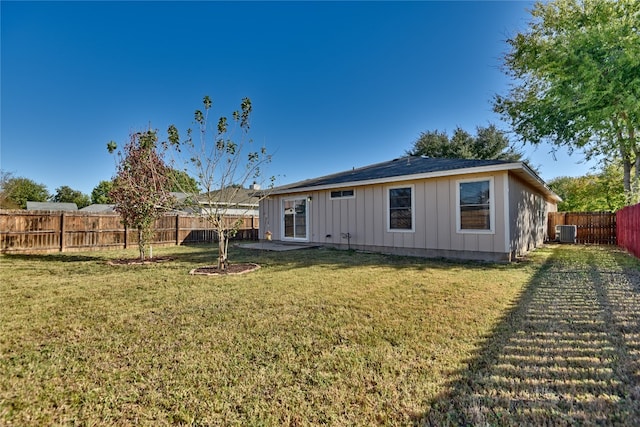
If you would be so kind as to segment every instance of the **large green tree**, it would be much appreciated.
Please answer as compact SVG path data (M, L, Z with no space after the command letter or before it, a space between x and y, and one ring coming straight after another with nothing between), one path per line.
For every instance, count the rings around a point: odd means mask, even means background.
M628 203L633 201L633 179L637 182L640 175L640 146L638 140L640 123L640 2L636 0L554 0L536 3L531 12L533 18L525 31L508 40L510 50L504 57L505 72L515 81L506 95L496 95L493 108L505 118L523 141L535 144L548 141L557 146L566 146L569 150L582 149L587 156L620 157L623 167L623 181Z
M450 158L479 159L496 159L514 161L519 161L522 157L521 153L514 149L505 134L499 130L493 125L486 127L477 127L475 137L460 128L456 128L451 138L445 132L435 131L422 132L419 137L413 144L412 149L407 151L408 155Z
M101 180L93 189L91 195L91 202L94 204L111 204L112 202L109 194L113 187L113 181L109 180Z
M5 172L0 172L0 207L7 209L26 209L26 201L44 202L49 201L50 195L44 184L40 184L30 179L22 177L14 177L11 173Z
M83 208L91 204L91 201L88 195L85 194L78 190L75 190L68 186L62 186L57 188L56 189L56 193L52 196L51 200L54 202L63 203L75 203L79 209Z
M170 168L169 173L169 179L170 191L175 192L180 192L190 194L198 194L200 190L199 185L197 180L191 176L185 171L172 168Z
M558 210L565 212L582 212L605 211L614 212L625 206L625 197L623 185L623 176L622 167L617 163L610 163L604 165L600 172L578 177L569 177L565 176L554 178L548 182L549 187L564 200L558 204Z
M119 160L117 170L109 196L115 205L114 209L121 215L124 223L127 227L132 227L138 230L138 244L140 259L144 260L154 232L153 225L157 218L175 205L175 200L169 192L169 170L157 145L157 132L152 130L130 134L130 141L125 145L123 153L118 153ZM106 146L111 153L117 148L116 143L112 141Z

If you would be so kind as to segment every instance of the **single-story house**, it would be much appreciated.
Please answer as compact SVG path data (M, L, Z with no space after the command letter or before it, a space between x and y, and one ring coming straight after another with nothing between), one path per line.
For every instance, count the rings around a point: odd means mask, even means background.
M248 188L237 187L233 186L200 194L197 201L197 207L191 207L196 211L195 213L206 215L212 213L219 213L225 216L231 216L258 217L259 213L259 197L256 193L260 188L255 183Z
M297 242L403 255L495 261L509 261L541 245L545 241L547 213L556 211L560 199L526 163L495 160L452 159L409 156L390 161L278 187L269 192L267 197L260 201L260 238L284 242Z

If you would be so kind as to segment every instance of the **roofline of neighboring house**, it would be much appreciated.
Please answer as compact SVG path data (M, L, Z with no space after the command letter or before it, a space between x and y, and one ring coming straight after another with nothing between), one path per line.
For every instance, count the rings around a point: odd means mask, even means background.
M292 188L292 186L302 184L300 183L294 183L273 189L270 195L277 195L293 193L299 193L339 188L390 183L452 176L470 174L495 172L508 171L512 171L516 173L527 182L540 190L551 199L560 203L562 199L550 189L540 177L524 162L513 162L509 163L447 170L389 177L332 184L314 185Z
M199 201L198 204L201 205L211 205L232 206L236 206L255 207L259 206L259 205L258 201L254 202L244 202L236 203L232 202L204 201Z

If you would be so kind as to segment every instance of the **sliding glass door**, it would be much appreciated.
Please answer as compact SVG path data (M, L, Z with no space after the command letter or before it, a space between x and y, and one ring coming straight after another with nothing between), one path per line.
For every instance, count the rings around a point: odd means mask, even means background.
M284 231L283 239L307 240L307 236L308 232L307 228L308 224L307 211L307 198L289 199L283 200L283 233Z

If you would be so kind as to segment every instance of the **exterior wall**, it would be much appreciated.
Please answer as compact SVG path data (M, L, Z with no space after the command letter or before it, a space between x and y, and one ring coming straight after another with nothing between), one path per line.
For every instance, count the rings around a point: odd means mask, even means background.
M557 207L555 203L547 201L540 193L527 184L511 174L509 178L510 245L512 256L520 256L540 246L547 238L547 213L556 211Z
M307 204L309 211L308 243L406 255L487 260L508 260L510 255L508 232L506 221L508 214L506 191L509 182L507 172L446 177L396 183L346 187L355 189L355 198L331 199L331 190L315 191L295 194L296 196L311 199ZM457 232L457 180L462 179L491 178L493 182L494 194L494 229L492 233ZM387 195L388 187L399 186L413 186L414 210L414 231L387 231L388 204ZM266 231L271 231L274 240L282 240L282 199L293 195L273 195L261 202L260 211L260 238L264 239Z

